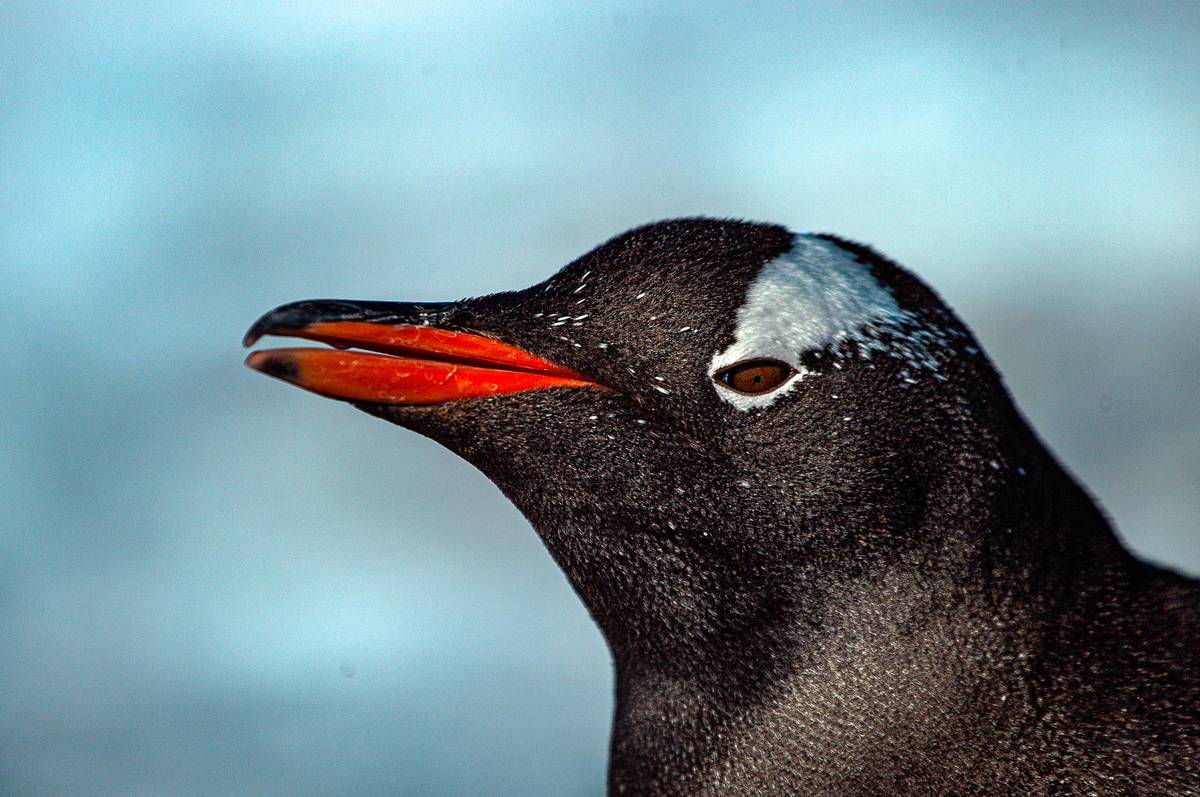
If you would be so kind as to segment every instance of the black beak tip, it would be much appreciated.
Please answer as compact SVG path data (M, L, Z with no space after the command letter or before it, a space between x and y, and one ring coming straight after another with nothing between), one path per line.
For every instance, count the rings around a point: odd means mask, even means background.
M323 315L328 314L328 308L337 303L318 300L307 300L282 305L268 312L254 322L243 337L243 346L250 347L263 336L277 331L301 329L315 320L321 320Z
M289 306L284 305L265 314L255 321L246 332L242 340L243 346L249 348L265 335L283 326L280 322L282 317Z
M250 347L266 334L289 334L314 324L341 321L360 321L374 323L428 323L443 316L452 305L448 303L411 303L316 299L298 301L282 305L260 317L249 329L243 337L243 346Z
M249 368L256 370L269 376L289 382L296 382L299 378L299 368L295 360L290 357L268 351L253 352L246 358L245 363Z

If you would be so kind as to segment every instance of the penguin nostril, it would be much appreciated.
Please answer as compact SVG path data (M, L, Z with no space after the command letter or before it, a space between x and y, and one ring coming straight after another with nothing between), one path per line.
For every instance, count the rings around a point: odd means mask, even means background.
M782 385L796 373L795 369L788 363L777 360L760 358L737 363L716 373L713 378L722 384L740 393L751 395L763 394Z

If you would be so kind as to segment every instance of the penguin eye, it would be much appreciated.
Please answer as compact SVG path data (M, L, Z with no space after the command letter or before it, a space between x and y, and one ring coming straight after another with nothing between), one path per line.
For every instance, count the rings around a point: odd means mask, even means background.
M795 373L795 369L787 363L771 359L757 359L740 362L716 373L713 378L741 394L758 395L771 391L784 383Z

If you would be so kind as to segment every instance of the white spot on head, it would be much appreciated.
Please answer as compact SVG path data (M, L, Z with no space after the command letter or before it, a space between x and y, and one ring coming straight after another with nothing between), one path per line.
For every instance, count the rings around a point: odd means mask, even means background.
M900 309L890 291L870 274L869 268L834 243L811 235L797 234L791 250L764 265L748 290L745 301L738 312L733 344L713 355L709 370L710 376L739 361L761 358L776 359L790 364L797 373L780 387L762 395L743 395L714 381L720 397L740 410L768 407L812 373L800 364L800 356L850 339L883 347L866 336L867 329L895 331L913 318Z

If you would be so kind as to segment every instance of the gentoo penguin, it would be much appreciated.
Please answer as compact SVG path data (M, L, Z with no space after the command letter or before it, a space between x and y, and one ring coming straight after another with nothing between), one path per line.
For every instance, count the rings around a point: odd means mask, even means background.
M928 286L872 249L831 235L798 234L776 225L695 218L655 223L615 237L532 288L445 304L305 300L272 310L250 327L247 346L266 334L304 338L335 346L255 351L248 366L430 437L482 469L529 519L604 633L616 666L616 699L608 791L628 795L752 795L1200 794L1200 585L1140 561L1124 549L1100 509L1029 428L973 335Z

